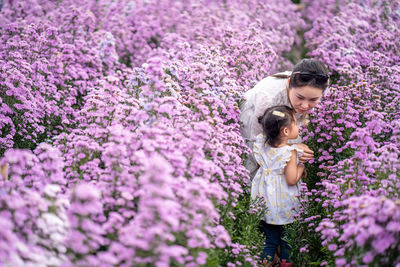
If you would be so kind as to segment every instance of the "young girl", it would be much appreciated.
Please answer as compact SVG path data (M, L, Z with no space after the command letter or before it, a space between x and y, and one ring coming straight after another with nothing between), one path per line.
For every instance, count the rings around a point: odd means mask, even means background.
M284 233L284 225L288 224L294 221L293 215L300 204L297 197L299 193L299 188L298 183L304 170L304 165L297 162L302 152L295 144L289 146L288 139L297 139L299 130L296 121L294 110L286 106L276 106L267 109L263 115L257 119L262 126L264 132L257 136L253 149L254 156L257 162L260 166L252 182L251 193L251 198L254 199L258 196L264 197L267 210L264 216L264 221L263 225L266 241L261 257L264 265L267 265L273 258L278 246L280 246L280 258L289 262L288 245L283 239Z

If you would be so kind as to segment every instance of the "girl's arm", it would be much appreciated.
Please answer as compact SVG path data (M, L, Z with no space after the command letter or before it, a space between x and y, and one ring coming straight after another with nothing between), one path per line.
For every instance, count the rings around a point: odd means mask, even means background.
M299 167L297 164L297 154L296 150L292 150L290 160L288 161L284 171L287 184L290 186L296 185L300 178L303 172L305 167L300 165Z

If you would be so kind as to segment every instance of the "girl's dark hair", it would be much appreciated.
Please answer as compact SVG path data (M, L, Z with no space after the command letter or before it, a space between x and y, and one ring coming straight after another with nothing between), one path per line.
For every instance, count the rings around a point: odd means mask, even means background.
M322 76L328 76L328 72L324 64L317 60L311 59L303 59L294 66L294 67L291 75L280 73L272 75L274 77L280 79L286 79L290 77L289 88L293 88L307 86L311 86L320 89L324 91L329 85L329 79L325 82L321 83L318 78ZM314 74L318 76L313 79L308 79L305 83L300 74L300 73Z
M270 146L275 147L279 144L280 140L279 136L283 127L290 127L295 120L295 114L293 109L289 107L284 105L277 106L271 107L266 110L262 116L258 117L258 122L262 125L264 136L265 134L266 139L265 143L268 143Z
M295 65L293 69L292 73L290 77L289 88L294 88L298 87L309 86L320 89L324 90L328 87L329 79L326 79L326 82L320 83L317 77L306 82L304 82L299 74L303 73L307 73L323 76L329 77L328 72L324 64L317 60L311 59L303 59Z

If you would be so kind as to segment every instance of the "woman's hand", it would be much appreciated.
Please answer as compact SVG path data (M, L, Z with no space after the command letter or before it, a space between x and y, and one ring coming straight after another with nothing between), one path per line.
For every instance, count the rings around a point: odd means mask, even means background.
M301 144L297 144L297 147L303 150L303 153L299 160L300 163L305 163L310 160L314 158L314 153L307 145L300 143Z

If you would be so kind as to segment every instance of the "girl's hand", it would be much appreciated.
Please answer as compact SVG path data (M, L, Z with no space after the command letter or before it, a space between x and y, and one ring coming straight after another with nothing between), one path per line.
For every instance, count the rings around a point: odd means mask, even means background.
M302 155L299 159L300 164L301 163L305 163L310 160L314 158L314 153L307 145L300 143L301 144L297 144L297 147L303 150L303 154Z

